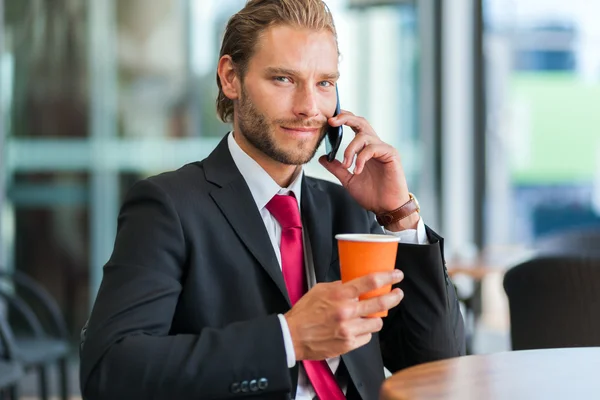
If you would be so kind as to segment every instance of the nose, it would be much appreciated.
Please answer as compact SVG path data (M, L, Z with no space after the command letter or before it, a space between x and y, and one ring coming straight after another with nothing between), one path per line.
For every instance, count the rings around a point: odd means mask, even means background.
M319 110L317 101L317 97L316 88L307 85L299 88L298 89L295 95L294 105L294 109L293 111L296 116L300 118L311 118L315 117L319 115Z

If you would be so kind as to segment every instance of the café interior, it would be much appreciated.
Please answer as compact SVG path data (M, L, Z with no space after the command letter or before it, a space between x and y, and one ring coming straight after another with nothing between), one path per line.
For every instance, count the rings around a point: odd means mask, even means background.
M425 365L390 375L382 391L382 399L476 399L597 398L600 388L597 377L600 340L600 41L600 2L585 0L327 0L337 27L340 55L339 98L343 108L365 117L382 139L399 150L410 190L418 197L422 220L444 238L446 268L457 292L465 325L467 355L447 364ZM112 252L120 205L135 181L205 158L231 128L217 118L215 72L223 30L230 16L244 6L246 0L0 0L0 398L82 399L78 375L80 337L102 280L103 267ZM306 175L336 181L315 159L305 166ZM342 149L349 144L353 132L346 126ZM531 373L548 369L545 379Z

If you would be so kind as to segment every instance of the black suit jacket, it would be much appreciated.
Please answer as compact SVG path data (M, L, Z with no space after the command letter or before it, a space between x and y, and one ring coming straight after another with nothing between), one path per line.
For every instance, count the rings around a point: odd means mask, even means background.
M81 386L84 399L220 399L253 396L263 399L289 399L295 395L298 368L288 369L282 333L277 314L288 312L290 305L281 271L263 222L247 185L234 163L224 139L207 159L139 182L129 192L120 211L117 236L112 256L104 268L103 280L89 320L81 350ZM397 268L404 270L405 278L399 285L406 295L400 305L389 312L383 330L366 345L342 356L342 372L349 384L347 397L351 399L376 400L384 376L383 365L393 372L415 364L465 354L463 324L455 292L445 270L441 238L428 229L429 245L398 244ZM373 215L360 207L340 185L304 176L301 205L305 228L309 233L317 282L340 280L339 266L334 235L338 233L382 232Z

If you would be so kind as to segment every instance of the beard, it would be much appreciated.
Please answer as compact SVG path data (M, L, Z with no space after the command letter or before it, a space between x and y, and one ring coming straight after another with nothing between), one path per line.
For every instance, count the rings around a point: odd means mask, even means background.
M239 108L236 116L240 131L252 146L275 161L288 165L302 165L307 163L314 158L317 151L325 136L327 126L326 122L304 119L282 120L274 120L270 123L265 115L260 112L242 88L239 101ZM320 128L318 139L316 142L311 138L297 141L297 146L292 149L285 149L275 138L275 126L281 126L292 128L297 127L307 127Z

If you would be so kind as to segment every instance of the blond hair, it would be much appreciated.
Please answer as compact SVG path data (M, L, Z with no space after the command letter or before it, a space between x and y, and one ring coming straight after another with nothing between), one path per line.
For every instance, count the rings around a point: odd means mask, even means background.
M244 8L230 18L227 24L220 52L220 58L228 54L232 59L237 72L242 80L246 71L249 60L253 56L256 44L262 32L273 26L284 25L315 30L329 30L337 41L337 35L332 16L326 4L321 0L248 0ZM233 122L233 101L224 95L219 75L217 74L216 78L219 91L216 103L218 116L224 122Z

